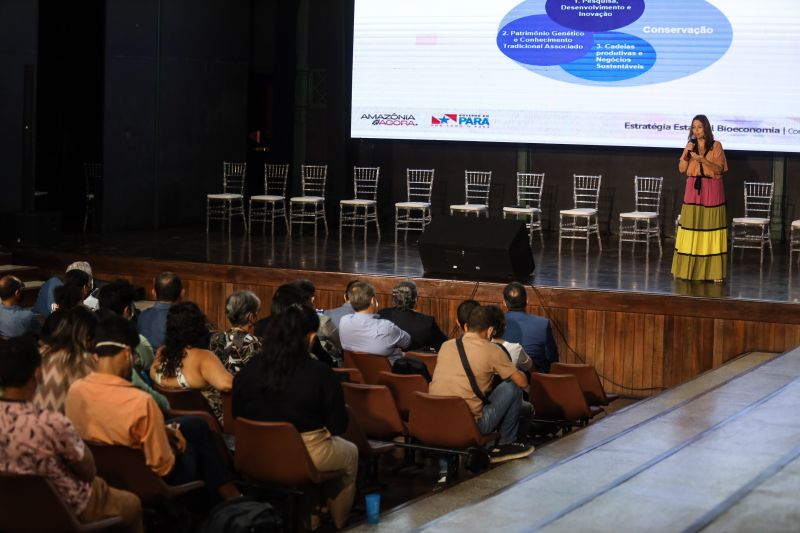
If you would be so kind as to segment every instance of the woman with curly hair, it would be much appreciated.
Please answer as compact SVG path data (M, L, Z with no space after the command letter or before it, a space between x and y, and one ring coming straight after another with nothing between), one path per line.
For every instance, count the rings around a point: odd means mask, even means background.
M159 349L150 371L150 376L156 383L165 388L201 390L218 419L222 420L222 407L219 392L226 392L231 390L233 378L216 355L208 350L209 334L206 317L195 303L189 301L173 304L167 315L164 345Z
M67 393L72 383L90 373L94 367L90 349L97 321L95 315L86 307L79 305L70 309L59 308L48 317L42 329L42 344L40 350L42 358L42 381L37 389L32 402L38 407L63 413Z

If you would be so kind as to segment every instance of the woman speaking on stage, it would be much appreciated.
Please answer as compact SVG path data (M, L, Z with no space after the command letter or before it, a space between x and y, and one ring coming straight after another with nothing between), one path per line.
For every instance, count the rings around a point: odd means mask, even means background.
M692 120L689 140L680 157L678 168L681 173L685 173L687 177L672 266L673 277L690 280L711 280L720 284L726 276L727 254L727 221L725 197L722 177L728 168L721 142L715 141L710 123L705 115L697 115Z

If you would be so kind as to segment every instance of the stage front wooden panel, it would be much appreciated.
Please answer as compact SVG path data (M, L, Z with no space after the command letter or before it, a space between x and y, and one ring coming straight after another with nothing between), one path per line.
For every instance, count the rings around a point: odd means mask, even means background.
M783 352L800 344L800 317L794 304L715 298L701 298L654 294L573 289L537 286L528 289L529 311L550 318L563 362L589 362L599 371L607 390L634 397L643 397L688 380L747 351ZM338 273L105 256L89 257L96 278L107 280L123 278L149 289L156 273L167 270L179 273L186 286L188 299L196 301L218 327L227 327L224 306L226 297L235 290L250 289L263 301L262 315L267 316L273 291L282 283L301 278L312 280L318 290L314 306L325 309L341 305L345 285L353 278L365 279L374 284L382 306L391 304L391 287L403 278ZM501 304L503 284L415 278L420 293L417 310L435 316L442 329L452 337L456 332L455 311L461 300L472 298L484 303ZM35 250L15 252L15 259L56 273L76 258L68 254Z

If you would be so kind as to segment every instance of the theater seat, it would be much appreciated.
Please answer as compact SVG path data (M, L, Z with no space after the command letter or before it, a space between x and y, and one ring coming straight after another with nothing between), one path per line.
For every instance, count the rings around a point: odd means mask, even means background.
M275 485L292 489L287 492L288 502L284 516L285 524L295 524L302 518L294 511L298 509L297 498L309 485L317 485L344 475L344 470L321 471L316 468L298 431L290 422L262 422L239 417L235 419L237 447L235 455L235 467L247 481L260 484ZM286 529L294 531L294 527Z
M390 440L398 436L404 436L408 434L407 427L401 417L389 388L383 385L378 385L342 383L345 400L352 410L361 428L368 437L375 439Z
M409 412L414 393L418 391L428 393L428 384L425 378L421 375L416 374L406 375L382 371L379 373L378 384L387 386L391 392L396 404L398 410L401 416L404 420L408 420Z
M265 422L255 421L240 417L236 419L237 450L235 456L235 466L248 480L294 487L302 487L309 484L318 484L343 475L345 470L321 471L317 470L309 455L300 435L292 424L284 422Z
M153 389L166 397L170 404L171 409L186 411L203 411L216 418L208 402L199 389L181 389L164 387L156 383L152 384ZM220 430L222 429L220 424Z
M120 445L110 445L90 441L86 441L93 454L97 469L97 473L111 486L134 493L139 497L143 505L152 505L161 501L172 499L205 486L204 481L195 481L175 486L169 485L146 464L143 451Z
M421 392L415 392L409 415L409 433L412 439L422 444L424 449L438 454L464 456L464 467L473 472L479 472L490 465L490 458L485 445L496 441L499 437L498 433L481 434L471 411L463 398L436 396ZM457 476L457 471L453 473Z
M585 364L552 363L550 367L550 374L562 374L573 375L577 378L581 389L587 402L590 406L606 406L611 402L619 398L619 395L606 393L595 369L592 365Z
M50 481L41 476L0 473L0 500L2 507L0 514L0 531L11 533L56 531L63 532L87 532L119 530L124 523L120 517L113 517L86 524L81 524L61 497Z
M438 354L434 353L415 352L406 352L406 355L415 357L422 361L426 366L431 376L433 376L436 366L438 358Z
M356 368L348 367L343 367L339 368L333 368L334 373L345 375L350 382L363 384L364 380L363 376L360 370Z
M496 433L481 434L474 417L465 400L459 397L436 396L421 392L415 392L410 411L409 422L409 432L412 437L427 445L446 448L459 449L465 449L474 446L483 446L496 440L500 436Z
M395 450L395 443L369 440L360 426L353 410L348 406L346 406L348 417L348 425L345 433L340 436L358 446L359 456L366 464L366 473L364 477L368 486L372 486L377 485L378 469L378 465L380 457Z
M378 374L382 371L391 372L392 369L388 357L365 353L353 352L346 349L343 354L345 366L360 369L365 383L374 385L378 383Z
M570 431L573 426L585 426L590 419L603 411L600 407L589 406L578 383L578 379L572 375L566 375L544 374L532 372L530 383L530 400L533 405L535 414L534 421L539 422L550 423L566 431Z

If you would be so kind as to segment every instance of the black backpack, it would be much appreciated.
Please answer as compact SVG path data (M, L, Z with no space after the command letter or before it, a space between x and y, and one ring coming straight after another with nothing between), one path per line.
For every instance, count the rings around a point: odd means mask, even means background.
M429 384L431 382L432 378L426 365L419 359L415 357L406 355L397 359L392 366L392 372L398 374L403 374L407 375L416 374L422 375Z
M201 528L199 533L270 533L283 531L283 521L271 504L266 502L261 502L249 497L242 497L221 503L214 508Z

